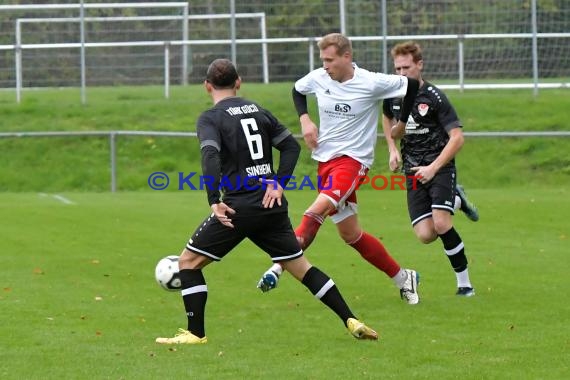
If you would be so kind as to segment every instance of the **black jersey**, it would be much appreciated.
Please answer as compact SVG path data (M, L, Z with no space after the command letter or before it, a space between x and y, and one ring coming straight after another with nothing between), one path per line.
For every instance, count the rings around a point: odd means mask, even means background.
M197 122L197 133L200 143L200 148L211 146L219 152L221 164L221 172L220 189L223 194L223 201L242 214L253 211L262 209L262 201L265 191L258 178L274 178L272 147L277 145L291 134L272 114L255 103L240 97L229 97L220 101L210 109L202 113ZM287 207L274 207L273 211L286 211Z
M433 162L440 154L449 140L448 132L454 128L463 127L453 107L443 92L431 83L425 82L419 90L405 128L405 134L401 141L401 149L404 173L411 174L410 168L417 166L426 166ZM383 105L383 112L387 117L399 119L402 99L385 99ZM453 158L446 166L455 166Z

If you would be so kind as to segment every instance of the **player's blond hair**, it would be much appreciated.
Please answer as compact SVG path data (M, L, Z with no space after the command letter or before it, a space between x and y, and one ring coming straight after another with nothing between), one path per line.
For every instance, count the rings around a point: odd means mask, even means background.
M391 55L394 59L396 56L407 55L412 55L413 61L416 63L423 60L422 51L421 46L417 43L413 41L409 41L401 43L394 46L391 51Z
M318 42L318 46L320 50L324 50L330 46L335 46L337 49L337 55L341 56L348 52L352 55L352 44L349 38L348 38L342 34L338 33L331 33L326 35Z

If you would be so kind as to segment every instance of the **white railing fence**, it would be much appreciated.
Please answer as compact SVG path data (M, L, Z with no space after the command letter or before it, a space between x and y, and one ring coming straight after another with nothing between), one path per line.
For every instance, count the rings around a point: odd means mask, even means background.
M334 2L315 2L314 14L294 14L299 5L286 0L270 0L256 5L260 12L238 12L252 7L246 3L235 4L227 14L229 2L160 2L0 5L0 14L10 16L0 20L0 32L4 22L13 23L13 44L0 36L0 50L9 53L0 56L0 87L16 89L16 102L21 102L22 90L30 87L81 86L83 101L86 86L134 84L164 84L164 96L168 98L171 83L200 83L208 63L215 57L232 55L247 82L291 81L318 65L318 52L314 43L326 32L337 29L351 36L355 46L355 57L360 66L389 72L389 46L395 42L412 39L420 41L425 49L426 73L431 80L443 83L442 88L471 89L532 88L536 95L539 88L566 88L570 86L570 2L555 0L545 3L530 0L530 7L518 7L514 4L484 0L476 3L453 0L442 2L401 2L394 0L341 0L334 6ZM497 18L508 33L486 33L491 29L497 27ZM130 25L123 28L105 28L109 23ZM122 9L133 10L123 15ZM39 17L43 12L52 15ZM389 33L396 29L400 34Z

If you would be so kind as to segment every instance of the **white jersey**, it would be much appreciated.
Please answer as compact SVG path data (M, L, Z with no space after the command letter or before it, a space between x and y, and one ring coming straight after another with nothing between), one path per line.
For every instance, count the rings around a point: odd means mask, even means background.
M403 97L407 90L407 77L373 72L358 67L353 63L355 69L353 78L341 83L332 79L323 68L313 70L295 83L295 89L302 94L316 94L320 121L317 147L312 153L312 158L321 162L325 162L337 157L345 155L350 156L369 168L373 164L379 117L379 101L383 99Z

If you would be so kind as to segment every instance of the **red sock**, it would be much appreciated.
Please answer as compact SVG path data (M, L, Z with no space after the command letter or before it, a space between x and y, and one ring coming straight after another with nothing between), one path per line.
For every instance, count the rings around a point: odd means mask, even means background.
M365 232L363 232L360 238L355 242L350 244L353 248L357 250L364 259L385 273L391 278L395 276L399 272L400 268L398 264L389 254L386 249L382 244L380 240Z
M295 230L295 233L303 250L307 248L311 244L324 220L323 216L310 212L305 212L299 225Z

